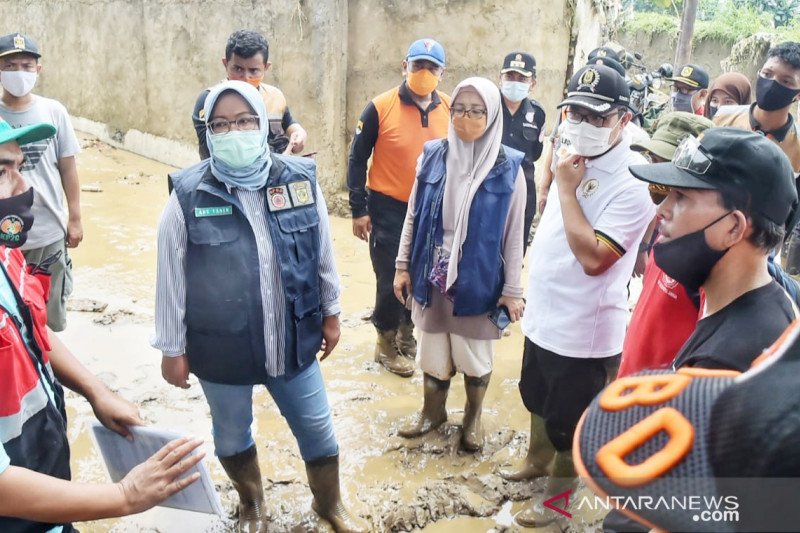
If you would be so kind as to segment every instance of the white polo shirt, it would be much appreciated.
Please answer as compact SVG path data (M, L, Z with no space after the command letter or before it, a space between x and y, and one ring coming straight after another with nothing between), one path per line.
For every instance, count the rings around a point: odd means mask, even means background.
M586 163L586 173L576 192L583 213L601 240L622 256L605 272L597 276L587 275L570 248L566 237L555 179L529 253L530 262L526 309L522 321L522 331L532 342L545 349L566 357L587 358L609 357L621 353L628 316L627 289L641 241L648 225L655 215L656 209L649 195L647 184L635 178L628 170L628 166L648 163L641 155L630 150L630 135L626 133L620 143L607 153Z

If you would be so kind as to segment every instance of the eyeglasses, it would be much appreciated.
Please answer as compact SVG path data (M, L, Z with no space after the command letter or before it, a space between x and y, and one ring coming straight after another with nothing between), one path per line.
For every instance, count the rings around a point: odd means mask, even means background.
M477 118L484 118L487 114L487 110L482 108L468 108L460 106L456 106L451 108L451 112L452 116L457 117Z
M695 137L690 136L683 140L676 150L672 160L673 164L678 168L697 174L702 175L706 173L710 167L713 161L713 157L707 153L703 147Z
M258 130L259 126L259 116L245 116L239 118L234 121L230 121L222 119L218 119L207 123L207 126L211 133L216 135L225 134L231 131L233 125L235 124L235 129L242 131Z
M617 114L615 113L610 113L606 115L588 114L582 114L572 110L568 109L566 115L567 121L573 124L579 124L582 122L586 122L593 126L600 128L604 126L607 119Z

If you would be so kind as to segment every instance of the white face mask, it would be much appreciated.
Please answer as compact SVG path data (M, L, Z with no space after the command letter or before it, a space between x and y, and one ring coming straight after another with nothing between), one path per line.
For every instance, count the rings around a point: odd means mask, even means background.
M501 93L509 100L513 102L519 102L529 95L531 83L504 80L501 83Z
M31 92L37 80L37 73L24 71L2 71L0 74L0 83L6 91L16 97L21 97L26 95Z
M562 127L562 136L568 149L575 154L586 157L593 157L604 153L610 149L612 142L611 136L616 125L609 127L596 127L584 121L578 124L576 124L565 120Z

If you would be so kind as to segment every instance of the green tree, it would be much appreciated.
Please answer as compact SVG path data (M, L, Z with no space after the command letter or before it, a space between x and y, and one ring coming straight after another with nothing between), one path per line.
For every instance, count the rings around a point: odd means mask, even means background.
M795 17L800 16L800 0L732 0L737 7L752 7L759 11L769 13L772 18L776 28L789 25Z

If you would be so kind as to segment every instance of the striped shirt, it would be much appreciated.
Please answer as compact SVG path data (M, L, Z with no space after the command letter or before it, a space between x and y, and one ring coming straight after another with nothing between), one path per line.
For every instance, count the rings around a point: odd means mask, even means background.
M151 345L168 357L184 355L186 346L186 268L187 232L185 220L177 197L173 191L166 205L159 224L155 313L155 333L151 339ZM284 357L285 335L285 299L277 256L274 251L268 225L269 221L263 189L252 191L236 188L229 188L229 192L236 195L243 207L245 215L255 235L259 264L260 287L263 311L264 335L266 350L266 372L273 377L283 375L285 371ZM316 205L319 215L320 257L319 272L322 310L324 317L340 313L339 294L339 280L335 264L327 208L321 189L317 183L316 194Z

